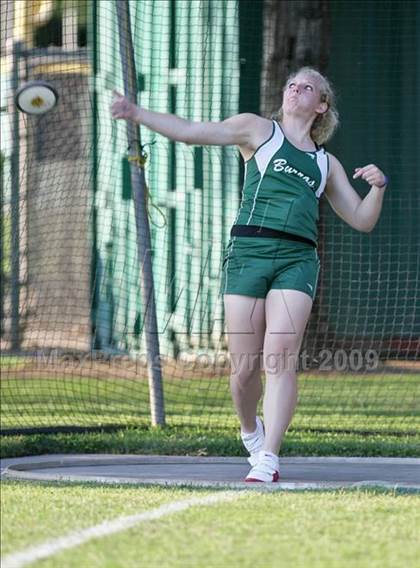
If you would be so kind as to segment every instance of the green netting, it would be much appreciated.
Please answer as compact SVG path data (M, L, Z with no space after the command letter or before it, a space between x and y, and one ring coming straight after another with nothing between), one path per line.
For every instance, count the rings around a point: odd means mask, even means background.
M124 90L124 64L120 49L121 34L114 0L42 2L1 2L1 117L2 429L112 426L150 424L151 416L146 307L141 291L145 268L139 258L139 234L135 214L137 188L132 186L132 158L141 148L148 154L144 172L149 192L148 210L158 342L162 359L163 405L167 425L237 426L228 386L230 369L223 303L219 290L223 253L240 204L244 170L241 156L235 146L195 146L176 142L142 126L137 139L128 143L125 121L112 121L109 110L113 88ZM246 111L269 117L280 106L282 85L289 71L304 65L316 66L330 78L337 92L342 126L326 149L339 157L349 175L356 166L377 162L391 178L380 220L372 234L358 233L345 224L322 197L319 251L322 267L317 296L302 345L299 404L291 428L400 433L415 432L419 422L419 229L420 208L417 181L419 115L418 111L419 5L413 2L316 0L300 1L240 0L146 0L129 2L138 103L155 112L175 114L187 120L217 122ZM60 93L57 106L43 116L19 114L12 96L24 82L46 80ZM359 180L352 184L363 197L368 186Z

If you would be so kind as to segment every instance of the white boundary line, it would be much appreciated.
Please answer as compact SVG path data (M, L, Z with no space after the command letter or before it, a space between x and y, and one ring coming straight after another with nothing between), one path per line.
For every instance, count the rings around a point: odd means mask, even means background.
M76 547L89 541L122 531L126 530L138 524L151 521L198 506L212 505L221 502L227 502L235 499L244 494L239 492L224 492L199 498L186 499L169 503L155 509L129 516L121 517L98 524L43 543L9 555L3 558L1 562L2 568L21 568L34 562L54 555L64 550Z

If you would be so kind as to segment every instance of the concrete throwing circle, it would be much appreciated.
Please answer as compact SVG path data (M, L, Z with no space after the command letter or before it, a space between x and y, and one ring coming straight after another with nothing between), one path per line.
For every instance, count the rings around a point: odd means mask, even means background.
M420 490L420 459L398 458L286 457L280 458L280 482L273 484L250 484L243 481L250 468L245 458L228 457L158 456L92 454L66 455L61 454L8 459L0 460L2 479L12 479L46 481L89 482L120 484L126 483L145 485L236 488L281 489L329 489L363 487L384 487L390 489Z

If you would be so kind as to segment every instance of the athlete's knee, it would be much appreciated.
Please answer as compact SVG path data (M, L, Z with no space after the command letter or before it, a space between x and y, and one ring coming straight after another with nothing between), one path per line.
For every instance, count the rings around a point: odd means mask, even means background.
M253 381L258 378L262 367L261 360L262 356L261 352L253 353L235 353L230 355L231 371L231 377L232 379L241 383L245 383Z
M300 342L286 337L279 339L276 341L269 341L265 343L263 355L264 370L269 374L279 374L283 372L296 371L299 354L299 350Z

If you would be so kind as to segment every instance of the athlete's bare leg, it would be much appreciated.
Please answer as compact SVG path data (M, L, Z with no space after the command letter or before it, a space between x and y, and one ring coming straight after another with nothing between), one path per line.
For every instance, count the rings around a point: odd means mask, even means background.
M262 395L262 383L261 379L262 365L262 353L265 330L265 300L242 295L230 294L224 294L225 315L229 350L231 359L231 372L230 383L233 400L243 432L255 432L257 405Z
M266 385L263 406L264 411L265 443L264 450L275 454L279 453L281 443L285 432L290 424L297 402L297 375L296 371L299 352L304 333L310 314L313 302L307 294L294 290L279 290L271 289L267 295L265 302L266 322L267 326L264 341L264 366L266 378Z

